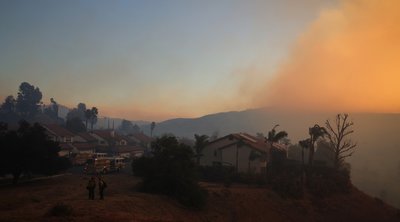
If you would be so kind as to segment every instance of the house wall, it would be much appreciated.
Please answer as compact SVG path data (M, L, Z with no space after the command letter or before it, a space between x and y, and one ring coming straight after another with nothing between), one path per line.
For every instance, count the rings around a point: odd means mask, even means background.
M96 139L98 144L103 146L107 146L109 145L107 141L101 137L93 133L90 135L92 136Z
M73 138L73 142L87 142L85 139L80 136L75 135Z
M221 152L218 148L223 147L235 142L234 140L230 140L227 138L216 142L214 142L208 145L204 148L202 153L203 155L200 159L200 165L207 166L211 166L216 162L221 162L222 160Z
M211 144L210 144L203 149L203 155L200 160L200 165L207 166L212 166L216 162L226 165L236 166L236 154L237 140L235 139L229 140L231 139L227 138ZM244 145L238 148L238 172L249 172L249 157L250 153L253 148ZM250 162L250 169L252 172L259 173L262 171L261 167L265 167L266 163L262 162L258 159ZM221 147L225 147L221 149Z
M228 147L221 150L222 160L223 163L230 163L231 165L236 167L236 152L238 152L238 172L248 172L249 168L249 156L252 149L253 148L251 148L247 146L243 146L237 147L236 143L233 145ZM258 168L254 170L259 171L259 165L256 163L260 161L255 160L257 161L251 161L254 163L250 163L250 165L256 168Z

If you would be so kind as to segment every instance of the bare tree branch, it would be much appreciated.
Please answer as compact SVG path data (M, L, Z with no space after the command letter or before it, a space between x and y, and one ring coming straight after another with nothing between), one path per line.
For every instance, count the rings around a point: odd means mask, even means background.
M335 165L338 169L343 163L345 158L350 157L354 152L354 148L358 145L352 142L351 139L345 139L355 131L351 129L354 123L348 119L349 115L347 114L337 114L335 120L333 127L331 123L328 119L325 124L328 132L328 138L330 142L333 147L333 150L335 154Z

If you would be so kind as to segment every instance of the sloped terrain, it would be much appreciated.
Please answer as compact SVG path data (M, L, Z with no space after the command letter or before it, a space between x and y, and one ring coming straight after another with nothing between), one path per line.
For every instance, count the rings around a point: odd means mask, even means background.
M89 177L82 175L69 175L20 185L16 187L0 187L0 221L128 221L188 221L192 222L201 221L381 221L400 221L400 211L385 204L379 200L370 197L355 189L349 195L336 195L329 198L319 199L306 196L303 200L283 199L273 192L265 188L250 187L243 185L234 185L230 188L226 188L218 184L202 183L209 193L207 205L204 210L197 210L187 209L168 197L136 192L135 187L139 179L127 174L116 174L104 176L108 186L105 195L105 200L91 200L87 200L87 192L85 188ZM72 212L62 212L59 217L50 211L57 203L72 208Z

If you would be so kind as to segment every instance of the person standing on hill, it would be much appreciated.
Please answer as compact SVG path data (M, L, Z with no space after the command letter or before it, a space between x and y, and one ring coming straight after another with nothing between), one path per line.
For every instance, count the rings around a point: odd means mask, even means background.
M103 179L101 178L103 177L98 177L98 181L99 191L100 199L103 200L104 198L104 190L107 186L107 185Z
M92 176L88 183L86 188L88 189L89 193L89 198L90 200L94 200L94 195L96 184L94 176L93 178Z

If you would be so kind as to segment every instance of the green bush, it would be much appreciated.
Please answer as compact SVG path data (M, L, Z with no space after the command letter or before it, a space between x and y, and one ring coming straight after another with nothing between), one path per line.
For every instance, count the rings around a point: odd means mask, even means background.
M200 208L204 206L206 202L206 191L199 186L195 165L193 161L193 152L191 148L183 144L179 143L177 139L173 136L163 136L152 143L152 155L139 158L133 161L132 164L133 173L137 176L143 179L140 190L144 192L164 194L175 198L184 205L189 207Z

